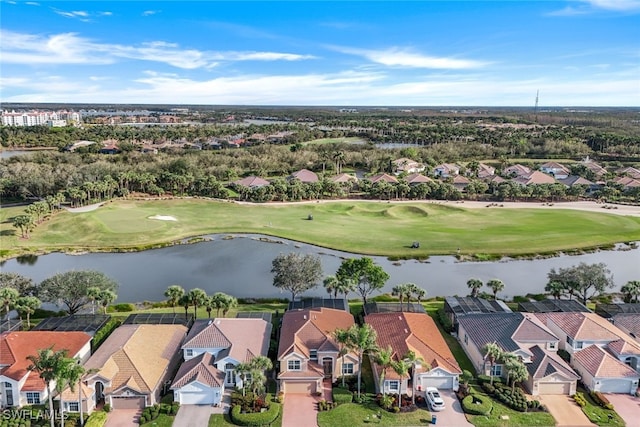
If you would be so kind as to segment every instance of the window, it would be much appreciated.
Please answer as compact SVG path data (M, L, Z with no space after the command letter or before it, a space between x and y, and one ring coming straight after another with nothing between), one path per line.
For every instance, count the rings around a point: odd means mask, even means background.
M310 360L317 361L318 359L317 353L317 349L310 349Z
M192 357L193 355L193 350L191 349L186 349L185 352L186 357Z
M399 390L399 381L388 381L388 384L387 391L392 392L398 392Z
M502 365L494 365L491 370L491 375L494 376L501 376L502 374Z
M581 349L583 348L583 344L585 344L581 341L576 341L575 343L575 347L573 348L577 349Z
M548 344L548 348L552 350L556 349L556 344L555 342L551 342L549 343Z
M468 344L468 337L466 333L464 336L464 343L467 344Z
M291 371L297 371L301 370L301 361L297 359L293 359L295 360L289 360L287 365L287 369Z
M567 335L566 341L569 345L573 347L573 343L574 345L573 339L568 336Z
M40 393L38 392L27 392L26 395L28 404L40 404Z
M345 375L352 375L354 372L354 364L352 363L344 363L342 367L342 374Z
M79 406L78 402L66 402L67 404L67 411L72 412L79 412Z

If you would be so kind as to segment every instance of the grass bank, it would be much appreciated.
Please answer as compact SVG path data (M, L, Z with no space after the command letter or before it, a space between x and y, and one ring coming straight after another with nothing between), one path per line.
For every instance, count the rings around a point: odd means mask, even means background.
M438 254L455 254L470 256L481 254L510 255L555 253L559 251L608 246L614 243L640 240L640 218L574 210L550 209L475 209L424 202L404 203L344 201L340 202L299 204L242 204L195 199L176 199L172 200L140 201L119 200L107 204L94 211L79 213L61 212L38 226L29 239L21 239L10 219L24 211L22 207L0 209L0 233L3 242L0 257L6 258L23 254L59 251L121 251L142 250L167 244L198 235L217 233L259 233L353 253L401 258L423 258ZM174 217L175 221L151 219L157 215ZM413 241L421 242L418 249L410 248Z

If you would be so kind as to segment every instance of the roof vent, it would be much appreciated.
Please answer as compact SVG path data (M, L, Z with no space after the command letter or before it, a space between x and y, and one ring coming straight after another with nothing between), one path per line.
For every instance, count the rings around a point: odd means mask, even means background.
M306 314L303 316L304 320L307 320L307 315Z
M212 324L212 320L209 320L208 323L208 325L211 325Z
M404 331L406 333L410 332L405 328Z

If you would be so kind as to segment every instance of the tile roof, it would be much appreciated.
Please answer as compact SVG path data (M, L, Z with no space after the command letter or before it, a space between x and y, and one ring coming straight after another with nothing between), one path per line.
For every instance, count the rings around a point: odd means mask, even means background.
M640 374L630 367L612 356L597 345L591 345L586 348L578 352L573 355L574 361L583 366L592 377L603 378L639 378Z
M512 352L521 349L528 351L529 344L540 342L558 341L558 338L539 321L532 316L526 316L522 313L517 312L513 313L494 313L470 314L458 319L459 324L480 350L488 343L496 343L503 351ZM491 325L490 329L487 325Z
M283 315L278 352L278 360L295 350L296 351L308 357L308 349L329 348L337 349L338 347L332 337L332 333L337 329L347 329L354 324L354 318L350 313L343 310L325 308L288 310Z
M213 357L210 353L206 352L184 362L180 367L176 375L172 384L171 389L178 389L192 382L197 381L210 387L221 387L224 385L225 373L216 368Z
M554 177L538 171L534 171L529 174L518 176L512 180L516 182L524 185L541 184L553 184L558 182Z
M140 325L122 325L115 330L85 364L85 368L99 370L92 376L99 376L111 381L112 385L106 392L114 391L128 385L142 393L146 393L156 390L160 383L171 359L179 349L187 331L186 327L182 325L162 325L142 324Z
M432 179L423 175L419 173L413 173L406 176L405 179L406 180L408 184L412 184L425 183L432 182Z
M634 313L621 313L613 316L614 324L630 334L634 334L633 335L637 341L640 341L640 314Z
M523 165L519 164L515 164L506 168L504 171L505 174L510 175L515 174L516 176L520 176L527 175L531 173L531 169Z
M241 185L247 187L257 187L266 186L270 184L269 181L266 180L260 177L254 176L250 176L239 180L234 181L234 184L239 185Z
M569 379L578 379L580 378L567 363L563 360L554 352L547 352L542 348L537 345L529 348L529 352L532 354L531 363L525 364L530 376L536 379L544 378L554 373L557 373Z
M359 181L358 180L356 176L345 173L341 173L329 179L332 181L338 183L355 182Z
M579 176L569 176L566 178L562 179L558 179L559 182L570 187L572 186L579 185L593 186L594 184L593 182Z
M413 313L402 312L398 313L378 313L365 316L365 322L371 325L377 332L377 343L380 348L392 347L393 353L393 359L399 360L410 351L423 358L426 364L433 368L439 367L451 373L462 373L460 368L434 321L429 315L422 313ZM377 376L382 370L377 364L373 363ZM393 373L388 369L389 378L393 378Z
M318 182L318 175L313 172L309 170L305 169L301 169L301 170L295 172L291 174L290 178L293 179L297 179L302 182L307 183L314 182Z
M477 174L478 178L484 178L493 176L495 173L495 168L491 166L487 165L481 162L478 166L478 172Z
M391 175L385 173L381 173L375 175L368 178L371 183L376 183L380 181L383 181L389 183L396 183L398 182L397 178Z
M91 336L83 332L34 331L19 331L15 332L5 332L0 335L0 365L8 365L0 369L1 374L18 381L28 375L27 379L21 389L25 391L42 391L45 385L37 373L31 372L27 369L32 363L26 358L31 355L36 355L38 350L53 347L53 351L67 350L67 357L75 357L86 344L90 342Z

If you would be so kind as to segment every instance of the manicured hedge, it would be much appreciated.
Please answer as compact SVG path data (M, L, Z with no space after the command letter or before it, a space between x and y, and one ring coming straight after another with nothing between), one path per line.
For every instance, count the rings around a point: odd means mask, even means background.
M266 411L257 413L241 413L241 406L239 405L234 406L231 411L231 419L234 424L241 426L258 427L266 425L269 425L274 422L280 413L281 404L272 402Z
M353 399L353 395L352 392L346 389L335 387L332 391L332 397L334 402L338 405L346 403L351 403Z
M470 394L462 400L462 407L465 413L473 415L489 415L492 409L492 402L490 398L486 396L474 394Z
M521 389L517 388L513 389L513 390L505 386L497 386L495 392L494 397L495 397L507 406L515 410L522 412L526 412L527 408L527 400L524 394Z
M89 417L86 421L85 426L86 427L103 427L106 422L107 417L107 413L102 411L94 411Z

